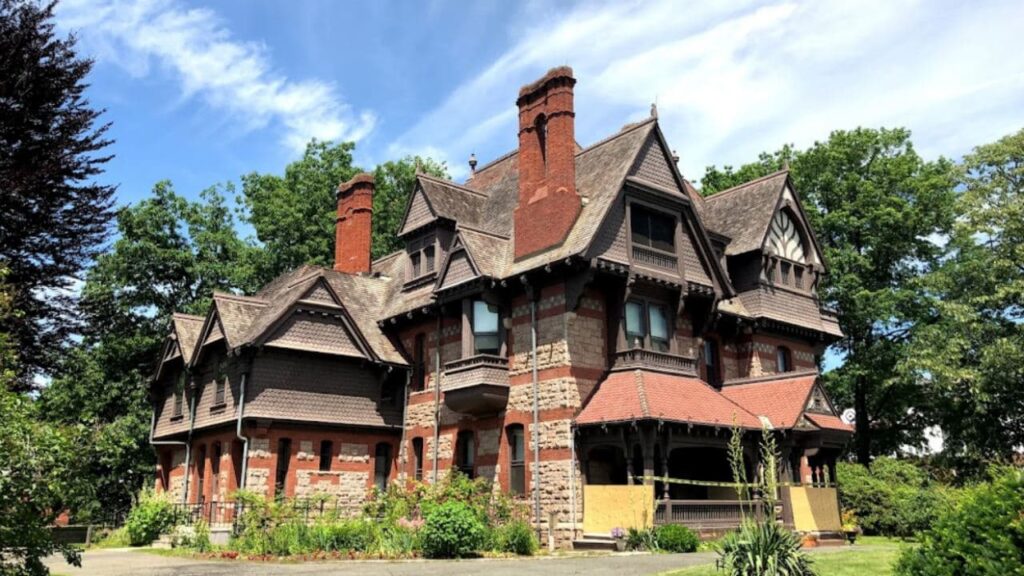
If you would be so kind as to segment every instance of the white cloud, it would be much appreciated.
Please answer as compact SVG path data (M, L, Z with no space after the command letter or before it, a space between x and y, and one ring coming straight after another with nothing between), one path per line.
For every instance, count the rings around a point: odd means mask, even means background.
M153 63L177 78L183 99L201 98L212 108L227 115L246 130L270 127L281 132L282 143L295 151L302 150L310 138L325 140L359 140L374 128L376 118L370 111L355 112L341 100L333 84L315 80L292 80L273 68L266 48L260 44L237 39L211 9L188 9L175 0L140 0L134 3L115 0L66 0L58 5L58 19L61 26L75 30L99 59L116 63L135 76L149 75Z
M482 162L515 146L514 100L518 86L536 78L553 65L570 64L576 72L577 137L585 145L618 129L622 124L647 114L650 102L658 100L661 123L671 145L679 149L684 173L697 180L707 164L738 164L754 159L758 153L790 142L802 147L827 137L830 130L867 126L909 126L917 146L927 156L956 155L1024 126L1024 60L1010 56L1024 52L1024 36L1017 30L1024 17L1024 3L1009 1L971 3L874 0L847 3L792 0L763 3L680 2L659 0L640 3L585 4L565 13L542 4L529 6L526 17L516 18L511 26L514 44L483 71L453 90L445 101L397 139L403 149L437 146L445 157L462 159L475 151Z

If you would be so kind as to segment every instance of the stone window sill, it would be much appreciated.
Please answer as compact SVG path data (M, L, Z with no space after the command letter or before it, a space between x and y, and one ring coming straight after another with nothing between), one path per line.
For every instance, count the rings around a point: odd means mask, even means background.
M226 408L226 402L222 402L211 406L210 411L211 413L216 412L224 411Z
M184 415L178 415L170 417L170 422L174 423L181 421L184 419Z

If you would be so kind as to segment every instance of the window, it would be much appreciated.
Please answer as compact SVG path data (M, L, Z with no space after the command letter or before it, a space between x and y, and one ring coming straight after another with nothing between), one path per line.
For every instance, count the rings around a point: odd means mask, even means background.
M646 330L644 322L643 305L640 301L628 301L626 304L626 310L625 321L626 327L627 347L643 347L646 334Z
M425 389L426 367L425 334L421 333L416 335L414 340L413 359L412 389L416 391Z
M436 254L435 237L431 234L412 241L407 244L407 249L409 256L409 271L408 280L414 280L434 272L437 264Z
M634 204L631 207L631 222L632 243L668 252L674 252L674 242L675 220L672 216L654 211L638 205Z
M324 472L330 471L333 457L333 443L329 440L322 440L320 444L319 463L319 471Z
M219 495L220 463L223 452L222 446L220 442L215 442L213 445L213 455L210 463L211 465L211 501L216 501Z
M648 313L650 332L651 348L658 351L667 352L669 349L669 333L667 313L665 307L658 305L648 305Z
M498 307L487 303L481 300L475 300L472 306L472 327L474 339L474 353L479 354L491 354L496 355L500 353L499 323Z
M174 386L174 392L173 417L181 417L183 414L183 397L185 381L185 375L181 374Z
M666 307L662 305L638 300L631 300L626 302L625 313L625 329L627 344L627 348L639 347L664 352L670 351L671 331L668 312Z
M792 354L790 349L784 346L779 346L777 349L777 372L781 373L793 371Z
M423 252L425 264L424 272L428 272L435 270L435 249L433 245L431 245L424 248Z
M802 289L804 284L803 279L804 274L803 272L803 268L799 266L794 266L794 286L799 289Z
M214 405L220 405L225 403L226 376L219 376L215 382L215 394Z
M704 344L704 364L706 381L713 386L720 387L722 383L721 376L718 342L712 339L705 339Z
M205 502L204 484L205 478L206 450L206 445L200 446L200 447L195 466L196 466L197 482L197 503L201 504Z
M275 498L279 500L285 498L285 491L291 456L291 440L288 438L282 438L278 440L277 449L277 462L275 478Z
M418 481L422 480L423 474L423 439L418 437L412 440L412 454L414 479Z
M524 427L518 424L509 426L507 432L509 448L509 489L513 495L521 495L525 494L525 444Z
M474 433L471 431L463 431L458 433L456 445L456 468L471 479L475 477L474 460L475 448Z
M421 252L415 252L410 256L411 272L411 278L417 278L421 275L420 272Z
M780 280L783 285L788 285L790 281L790 276L791 264L784 262L780 262Z
M374 482L376 487L382 491L386 490L391 466L392 445L383 442L376 445L374 460Z

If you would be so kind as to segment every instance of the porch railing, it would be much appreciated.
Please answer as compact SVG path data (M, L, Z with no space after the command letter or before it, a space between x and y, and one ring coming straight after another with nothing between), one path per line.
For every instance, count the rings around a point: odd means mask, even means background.
M757 500L742 501L728 500L657 500L655 508L655 524L679 524L696 529L729 528L738 527L745 515L760 519L764 513L764 508L761 501Z

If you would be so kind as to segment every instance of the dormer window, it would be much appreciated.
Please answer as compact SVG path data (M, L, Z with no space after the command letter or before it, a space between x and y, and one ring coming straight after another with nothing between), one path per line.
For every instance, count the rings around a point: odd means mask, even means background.
M410 281L430 275L436 271L436 250L435 237L432 233L428 235L411 241L407 244L407 250L409 257L408 280Z
M769 268L765 270L765 274L768 279L778 285L802 290L806 290L810 288L809 284L813 284L813 280L809 282L806 276L812 273L809 267L811 263L809 256L813 257L812 253L808 253L802 233L788 211L784 209L777 212L772 221L766 248L773 257L769 261Z

